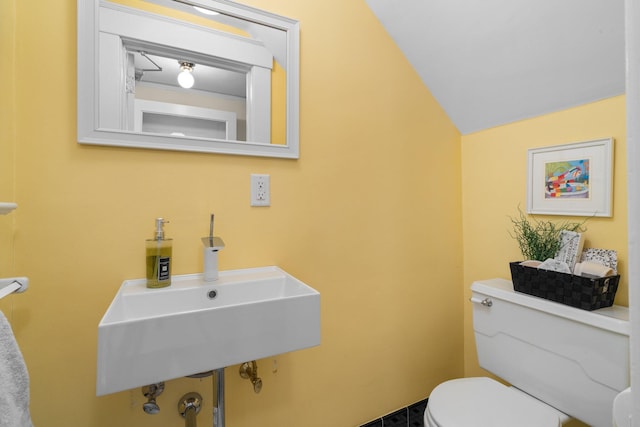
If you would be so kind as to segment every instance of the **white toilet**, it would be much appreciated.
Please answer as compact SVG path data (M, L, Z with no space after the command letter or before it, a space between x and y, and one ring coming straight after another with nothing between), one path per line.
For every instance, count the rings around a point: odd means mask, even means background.
M508 387L490 378L466 378L451 380L438 385L430 394L423 421L427 427L558 427L573 417L593 427L611 427L613 420L613 401L618 394L629 387L629 324L627 307L614 306L590 312L513 291L512 282L501 278L472 283L473 321L479 365L512 385Z

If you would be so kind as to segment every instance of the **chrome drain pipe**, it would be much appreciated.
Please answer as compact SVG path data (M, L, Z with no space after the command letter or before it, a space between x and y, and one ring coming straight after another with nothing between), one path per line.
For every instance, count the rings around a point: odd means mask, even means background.
M216 391L216 404L213 409L213 427L225 427L225 413L224 409L225 401L225 392L224 371L224 367L216 370L213 378L215 391Z

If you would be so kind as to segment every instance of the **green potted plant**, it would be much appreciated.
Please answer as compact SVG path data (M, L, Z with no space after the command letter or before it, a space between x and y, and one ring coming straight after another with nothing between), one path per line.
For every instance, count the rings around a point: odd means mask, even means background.
M541 220L533 218L530 219L518 208L519 214L517 218L510 217L513 225L513 232L509 234L517 241L521 252L525 260L533 260L544 261L549 258L554 258L557 253L561 248L561 242L560 235L562 231L583 232L587 230L583 227L584 222L578 222L564 221L556 223L548 220Z

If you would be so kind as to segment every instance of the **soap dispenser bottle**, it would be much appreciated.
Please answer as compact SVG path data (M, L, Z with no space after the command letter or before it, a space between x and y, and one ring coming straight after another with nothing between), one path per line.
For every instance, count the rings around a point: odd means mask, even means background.
M163 227L166 222L163 218L156 218L156 228L154 234L154 238L146 240L146 270L147 288L162 288L171 285L171 267L172 245L172 239L165 238Z

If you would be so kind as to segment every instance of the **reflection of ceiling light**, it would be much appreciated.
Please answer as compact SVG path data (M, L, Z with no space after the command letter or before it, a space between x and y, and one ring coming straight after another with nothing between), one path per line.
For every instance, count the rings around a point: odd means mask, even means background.
M203 8L204 7L193 6L197 11L203 14L210 15L218 15L219 13L215 11Z
M181 71L178 75L177 79L180 86L187 89L191 88L194 84L195 79L192 73L195 64L185 61L178 61L180 65Z

